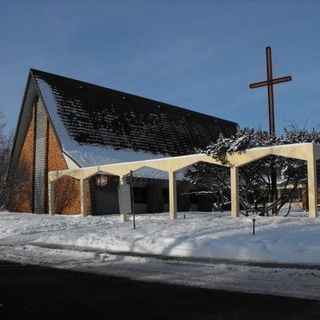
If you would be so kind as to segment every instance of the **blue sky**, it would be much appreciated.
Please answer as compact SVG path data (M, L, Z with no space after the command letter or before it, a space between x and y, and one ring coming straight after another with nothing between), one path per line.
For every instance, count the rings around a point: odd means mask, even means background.
M264 88L249 90L249 83L266 79L265 49L268 45L272 47L274 77L292 75L294 81L275 86L276 125L278 133L286 126L293 124L299 127L320 127L320 1L297 0L207 1L202 0L192 1L151 1L126 0L110 1L44 1L11 1L1 0L0 5L0 106L6 115L9 129L15 128L29 69L34 68L66 76L158 100L238 122L242 126L251 126L268 129L267 92Z

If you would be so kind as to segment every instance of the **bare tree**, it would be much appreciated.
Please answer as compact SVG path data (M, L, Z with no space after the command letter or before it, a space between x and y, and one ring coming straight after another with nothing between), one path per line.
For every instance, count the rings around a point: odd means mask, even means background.
M8 205L18 199L23 199L24 193L20 192L27 178L28 171L26 169L26 164L22 161L16 169L12 171L10 175L8 173L10 162L11 150L13 142L13 134L7 134L5 131L6 124L4 115L2 111L0 110L0 172L0 210L8 209ZM16 196L20 193L19 197Z
M192 166L185 174L185 179L189 182L196 186L200 190L187 193L189 194L193 194L198 197L210 195L212 196L211 200L212 200L211 206L213 210L218 211L223 211L230 203L230 192L229 173L229 169L225 167L216 165L212 165L204 162L200 162Z

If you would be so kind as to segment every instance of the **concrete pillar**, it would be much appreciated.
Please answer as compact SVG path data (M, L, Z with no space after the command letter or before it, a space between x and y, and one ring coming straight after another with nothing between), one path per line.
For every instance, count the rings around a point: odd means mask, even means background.
M55 213L55 192L54 188L55 184L55 181L48 181L48 212L50 215L54 215Z
M125 212L127 207L129 206L129 202L131 205L131 198L130 189L129 192L123 188L122 187L126 185L127 185L126 178L126 176L120 176L119 179L119 187L118 192L119 202L120 218L120 222L123 223L129 220L128 217L128 212ZM121 192L121 187L122 189L125 192ZM126 198L130 197L129 198L129 199Z
M309 159L307 163L308 181L308 195L309 213L309 217L314 218L316 218L318 214L317 211L318 194L317 185L317 173L316 162L315 158L313 154L310 160Z
M234 166L230 168L230 172L231 190L231 214L233 218L239 217L239 171L238 167Z
M171 220L173 220L177 218L177 196L176 177L176 172L172 171L169 171L169 216Z
M83 217L87 216L87 188L86 179L80 179L80 192L81 210L81 214Z

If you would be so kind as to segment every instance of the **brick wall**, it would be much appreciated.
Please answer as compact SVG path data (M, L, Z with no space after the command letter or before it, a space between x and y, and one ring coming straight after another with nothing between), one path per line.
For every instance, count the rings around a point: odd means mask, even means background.
M55 203L56 213L71 214L76 214L80 213L81 209L80 202L80 186L79 181L71 177L65 176L58 180L55 184ZM61 148L53 128L49 122L48 127L48 140L47 163L47 167L48 171L61 170L68 169L66 162L63 156Z
M22 188L13 198L14 200L9 205L9 210L19 212L33 212L33 178L34 156L34 140L35 124L35 120L34 107L33 110L30 122L21 151L19 158L18 166L16 170L22 174L24 174L24 183Z
M35 143L35 108L33 107L32 115L19 158L18 168L26 172L26 180L22 189L14 198L12 202L9 206L9 210L19 212L33 212L34 173ZM55 185L55 194L57 213L70 214L79 214L81 210L80 199L80 185L79 180L66 176L57 181ZM65 159L64 159L60 145L54 130L48 119L47 120L47 134L46 177L48 171L68 169ZM88 213L91 213L91 200L89 187L87 187L88 193L87 192ZM45 181L45 210L47 213L47 181Z

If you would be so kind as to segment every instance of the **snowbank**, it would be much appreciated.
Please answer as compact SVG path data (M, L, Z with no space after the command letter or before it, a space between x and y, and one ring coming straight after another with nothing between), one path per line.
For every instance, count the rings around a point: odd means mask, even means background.
M178 213L177 221L169 221L168 214L136 215L137 230L133 230L131 221L124 224L118 223L118 216L91 216L84 218L77 216L66 216L58 215L54 216L1 212L0 217L0 245L37 244L57 244L82 246L117 251L126 251L174 256L185 256L219 258L235 259L251 261L287 263L320 263L320 219L309 219L305 213L294 213L289 217L258 217L256 223L256 235L252 236L252 218L241 217L237 219L232 219L229 213L210 213L192 212ZM182 218L185 213L186 219Z

